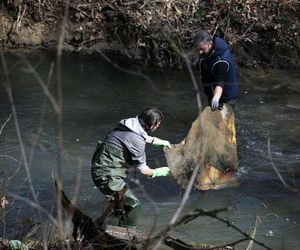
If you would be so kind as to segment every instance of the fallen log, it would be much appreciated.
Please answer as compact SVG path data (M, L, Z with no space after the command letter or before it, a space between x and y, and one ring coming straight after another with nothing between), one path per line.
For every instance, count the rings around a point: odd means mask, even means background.
M211 111L210 107L206 107L196 120L193 123L186 138L178 144L173 145L171 149L165 148L166 159L172 175L180 187L185 188L188 184L190 178L196 165L200 163L200 170L194 184L195 188L200 190L217 189L223 188L232 185L237 184L235 177L238 167L238 162L236 140L236 133L234 121L234 113L232 109L229 105L225 104L221 110Z
M179 239L174 238L168 235L164 241L164 243L168 246L172 248L170 249L177 250L233 250L234 248L230 246L210 246L208 245L198 246L198 244L194 245L187 244L187 243Z
M57 180L55 183L56 191L61 193L61 201L63 206L66 211L71 217L73 224L73 235L75 241L79 233L82 238L82 242L89 245L93 249L101 249L105 248L118 249L123 249L130 246L130 249L138 249L134 246L137 241L136 235L131 231L124 228L101 225L100 228L92 219L92 218L85 214L81 211L71 202L62 189L61 190L57 184ZM127 239L125 236L127 232Z
M147 248L147 244L149 243L149 239L142 233L138 231L122 227L101 224L101 226L92 220L92 218L82 212L71 202L62 189L59 188L55 180L56 191L61 193L61 201L64 208L71 217L73 224L73 236L76 241L78 233L82 236L81 245L75 244L79 249L131 249L131 250ZM164 240L164 244L174 249L186 250L195 249L193 250L216 249L220 250L227 249L233 249L231 248L202 247L201 248L190 245L179 239L174 238L168 235L167 234Z

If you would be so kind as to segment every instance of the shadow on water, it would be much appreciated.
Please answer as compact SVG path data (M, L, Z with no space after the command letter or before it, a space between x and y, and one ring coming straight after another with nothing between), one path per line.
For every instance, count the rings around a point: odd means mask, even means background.
M293 187L300 188L300 136L299 124L300 118L300 92L299 73L288 71L253 71L239 69L241 94L235 110L240 170L238 187L206 192L193 191L185 210L187 212L199 207L209 209L231 206L234 210L222 215L249 233L255 226L256 216L260 218L257 228L256 237L275 249L297 249L299 243L298 236L300 232L300 204L299 193L286 189L275 172L269 159L267 141L269 137L271 144L270 148L273 162L286 182ZM196 95L187 71L174 69L153 69L126 63L120 65L139 74L132 75L115 68L101 58L93 57L65 56L63 62L64 118L63 183L65 192L71 196L75 194L76 182L80 183L76 205L95 218L106 204L105 199L93 185L90 175L90 161L96 144L120 119L137 115L142 109L151 106L158 106L164 113L165 117L160 128L155 132L156 136L178 143L185 137L193 120L197 117ZM24 64L21 56L6 55L7 64L18 116L27 154L31 155L30 168L34 187L41 205L50 212L54 205L54 191L52 174L56 164L56 147L57 125L55 113L49 101L45 97L37 81ZM158 230L168 223L179 203L184 191L178 188L171 177L152 180L140 177L142 188L132 184L132 188L140 198L143 204L143 210L140 223L141 230L148 231L156 217L155 210L160 215L155 229ZM221 244L241 238L237 233L209 218L200 218L175 230L173 234L188 241L204 241L208 243ZM0 137L1 156L0 161L0 171L9 176L17 169L19 164L3 155L20 159L20 149L13 122L9 121ZM27 204L17 200L10 200L5 218L8 223L4 227L1 223L1 234L8 236L17 235L16 224L27 216L32 217L33 211ZM47 79L51 64L56 62L53 54L26 54L26 59L31 62L43 80ZM24 197L30 197L24 168L22 167L8 184L9 191ZM152 168L166 164L162 150L147 145L147 155L148 163ZM0 112L1 124L10 116L11 110L5 90L1 86L0 97ZM52 94L56 97L56 68L49 84ZM5 78L2 66L0 72L1 82ZM238 249L245 249L243 243ZM202 102L207 102L202 95Z

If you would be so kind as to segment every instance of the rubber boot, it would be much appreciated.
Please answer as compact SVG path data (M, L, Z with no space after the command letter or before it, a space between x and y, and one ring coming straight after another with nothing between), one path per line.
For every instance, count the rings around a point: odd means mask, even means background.
M112 214L108 217L105 220L105 224L115 226L119 226L119 223L121 219L123 216L123 215L122 211L118 209L119 210L114 210Z
M135 208L129 207L124 206L125 213L122 217L119 222L119 226L122 227L126 227L130 229L136 229L137 222L139 214L140 214L141 206L140 204L134 207Z

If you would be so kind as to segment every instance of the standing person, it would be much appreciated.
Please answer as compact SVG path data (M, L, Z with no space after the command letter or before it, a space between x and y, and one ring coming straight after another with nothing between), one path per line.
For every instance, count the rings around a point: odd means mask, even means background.
M149 136L148 133L155 131L159 126L163 117L162 112L156 108L147 108L136 117L121 120L118 125L106 138L103 142L99 142L92 159L92 163L91 172L94 183L109 200L115 200L122 190L126 190L127 186L125 179L127 175L127 168L134 167L142 174L148 177L153 178L161 176L166 176L170 174L170 169L166 167L151 169L146 163L145 147L146 143L150 143L156 146L171 147L170 142L156 137ZM135 228L137 221L139 211L141 206L139 201L128 188L124 195L124 199L123 208L115 208L111 217L112 221L111 224L124 227Z
M222 38L212 36L204 31L200 30L194 37L194 46L199 53L198 68L200 71L201 80L205 95L208 97L209 104L213 111L222 107L223 103L227 103L233 106L239 93L238 81L237 80L236 66L233 57L227 44Z

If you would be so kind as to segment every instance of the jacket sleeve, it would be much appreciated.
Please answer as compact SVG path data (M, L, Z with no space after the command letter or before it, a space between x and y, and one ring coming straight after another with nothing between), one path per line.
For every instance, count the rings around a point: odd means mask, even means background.
M146 166L146 159L145 148L146 142L141 138L134 138L127 146L128 150L130 154L130 158L131 164L140 169Z
M212 72L215 76L216 80L217 80L216 85L219 86L223 87L223 86L225 82L226 76L229 70L229 64L228 62L224 60L220 60L214 64L212 68Z

